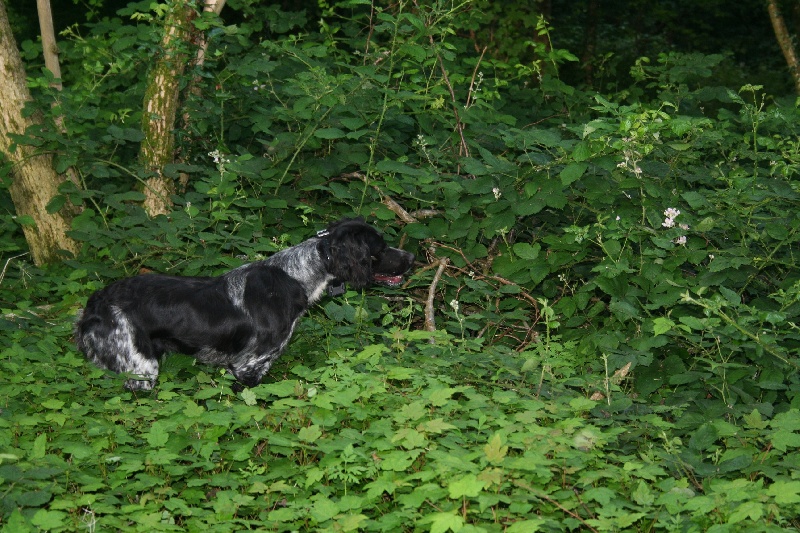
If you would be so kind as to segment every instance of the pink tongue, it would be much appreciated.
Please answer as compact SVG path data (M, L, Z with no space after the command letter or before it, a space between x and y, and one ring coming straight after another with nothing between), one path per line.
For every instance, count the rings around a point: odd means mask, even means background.
M376 274L374 278L376 281L395 284L399 284L402 280L402 276L392 276Z

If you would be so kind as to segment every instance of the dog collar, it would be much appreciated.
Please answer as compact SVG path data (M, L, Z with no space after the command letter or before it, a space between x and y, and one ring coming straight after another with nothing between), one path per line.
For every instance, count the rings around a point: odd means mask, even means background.
M341 295L346 292L345 283L338 280L333 280L328 284L327 291L329 296L333 297Z

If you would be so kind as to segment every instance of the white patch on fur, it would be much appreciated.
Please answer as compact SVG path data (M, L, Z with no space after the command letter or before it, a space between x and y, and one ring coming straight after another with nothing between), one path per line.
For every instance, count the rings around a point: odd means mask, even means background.
M236 308L246 312L244 304L244 299L246 280L246 275L238 271L242 270L242 266L234 271L236 275L229 275L226 277L227 289L227 293L230 298L232 303Z
M151 390L158 376L158 361L144 357L136 348L134 344L132 329L126 316L120 308L112 306L111 310L115 321L112 334L107 337L99 337L90 331L84 340L85 344L89 349L87 354L90 360L98 366L110 370L139 376L143 379L130 379L125 383L128 389ZM117 368L113 368L108 360L103 358L101 354L115 354Z

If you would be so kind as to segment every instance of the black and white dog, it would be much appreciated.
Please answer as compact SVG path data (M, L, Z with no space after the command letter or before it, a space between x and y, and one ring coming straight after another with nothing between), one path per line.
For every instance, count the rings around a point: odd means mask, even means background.
M257 385L289 342L298 319L327 290L333 294L343 292L345 283L358 290L374 282L392 286L399 284L414 262L414 254L388 246L379 232L359 218L340 220L306 241L278 252L265 260L244 265L218 277L186 277L146 274L117 281L91 295L76 322L75 337L78 348L96 365L115 372L133 374L124 386L129 389L152 390L158 375L160 357L168 351L191 355L203 363L226 367L240 383L248 387Z

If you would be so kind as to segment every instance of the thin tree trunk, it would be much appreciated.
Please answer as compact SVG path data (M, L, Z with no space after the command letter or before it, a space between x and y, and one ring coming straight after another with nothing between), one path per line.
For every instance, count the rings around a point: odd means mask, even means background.
M198 32L195 36L195 44L197 48L195 56L191 66L195 71L199 71L203 67L208 46L208 41L204 32ZM185 94L193 98L202 98L200 86L202 79L200 75L196 73L189 82ZM204 0L203 13L213 13L218 17L227 0ZM186 130L190 130L190 117L188 109L184 109L180 126ZM179 186L184 191L191 177L186 173L181 173L179 177Z
M43 50L43 54L46 68L50 71L54 79L51 86L59 91L62 91L61 73L59 59L59 52L56 39L52 16L52 12L49 0L37 0L37 7ZM77 172L73 167L69 167L65 172L66 177L80 188L80 182ZM55 115L53 119L56 126L60 132L65 133L64 119L62 115Z
M800 94L800 63L790 35L776 0L767 0L767 7L771 23L778 43L784 56L795 86L796 92Z
M79 244L67 235L70 225L69 218L60 212L48 213L46 206L58 193L58 187L65 179L53 170L51 155L39 154L31 147L13 143L10 134L22 134L39 119L35 116L26 116L23 112L24 104L31 100L23 64L9 24L4 2L0 1L0 98L0 150L12 165L11 174L12 180L9 189L17 214L23 221L23 230L35 264L42 264L59 259L61 250L75 255L79 249Z
M174 180L164 175L164 167L174 160L174 130L180 95L180 82L188 61L187 47L191 44L192 22L198 13L187 0L175 0L170 3L164 22L164 33L161 43L161 51L148 75L144 104L142 127L144 138L140 151L140 161L145 169L151 173L145 184L145 196L144 207L150 216L169 213L172 205L170 195L175 192Z

